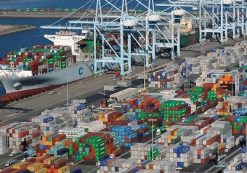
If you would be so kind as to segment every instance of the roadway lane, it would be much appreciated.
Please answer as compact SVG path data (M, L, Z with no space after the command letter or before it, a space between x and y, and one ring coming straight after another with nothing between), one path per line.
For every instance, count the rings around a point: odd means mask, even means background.
M8 154L6 154L2 156L1 155L0 162L0 169L2 169L6 167L5 164L7 161L7 160L14 159L16 160L16 162L24 158L26 156L22 153L20 154L15 155L17 156L9 157Z
M225 162L226 168L227 166L230 162L236 155L240 153L240 149L242 149L238 147L237 149L235 148L236 149L232 152L226 155L228 156L220 161L222 162ZM219 171L225 170L223 169L225 168L217 167L217 165L215 165L205 171L203 172L205 173L209 173L213 172L217 173Z

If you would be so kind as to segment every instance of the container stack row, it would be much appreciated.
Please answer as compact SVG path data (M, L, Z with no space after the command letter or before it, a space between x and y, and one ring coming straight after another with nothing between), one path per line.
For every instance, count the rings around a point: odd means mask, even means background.
M161 106L160 107L160 111L163 116L163 119L168 122L179 122L182 118L190 115L191 113L191 108L186 102L177 100L169 100L164 102L163 102Z
M4 133L0 132L0 155L6 154L8 152L9 140L9 139L6 133Z
M131 154L131 159L133 159L137 161L139 163L141 163L141 160L153 160L157 158L160 154L160 152L164 147L158 144L151 144L139 143L134 144L136 145L131 146L130 150Z
M173 67L175 68L166 69L168 68L161 69L152 73L148 76L149 87L153 87L167 89L176 88L182 85L181 81L182 77L182 75L179 71L178 67Z
M73 122L72 123L72 119L69 115L66 109L67 108L60 107L58 107L51 110L46 110L41 113L41 115L34 117L31 118L31 121L39 124L41 130L44 135L46 135L52 133L58 133L59 129L61 129L67 126L72 126Z
M190 146L189 145L181 144L177 145L175 145L171 147L170 148L169 153L167 153L167 157L168 157L170 161L175 162L177 167L187 167L193 163L193 151L192 151Z
M1 127L1 131L3 134L3 136L7 136L5 140L3 142L5 141L6 142L2 144L4 145L5 144L11 149L16 151L25 150L25 148L27 145L34 146L38 145L41 139L42 133L41 133L39 125L37 123L27 122L19 122L21 123L16 123Z
M114 173L127 172L131 170L137 166L137 164L134 160L130 159L125 159L119 158L109 159L111 158L104 160L104 162L102 162L99 170L97 170L97 173Z
M71 166L67 165L66 159L62 157L60 158L55 158L52 156L41 156L43 157L33 158L27 159L27 161L18 163L13 165L13 166L2 171L2 173L18 172L33 173L33 172L38 173L69 173L70 171L70 167Z
M186 62L185 61L183 65L187 66L190 71L190 74L203 74L215 69L224 68L228 67L232 65L236 65L237 63L243 59L243 55L246 53L244 48L243 50L244 45L243 41L242 43L238 43L234 46L225 47L224 49L220 49L212 50L213 51L206 54L208 55L204 56L199 56L195 58L190 58L192 57L185 58Z

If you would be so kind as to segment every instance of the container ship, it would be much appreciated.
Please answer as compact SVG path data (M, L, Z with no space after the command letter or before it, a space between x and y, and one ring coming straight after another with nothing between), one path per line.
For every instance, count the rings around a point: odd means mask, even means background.
M94 75L94 62L92 54L94 44L92 40L85 39L83 35L79 36L71 32L63 32L65 31L57 33L56 35L44 35L49 39L54 41L55 45L49 45L45 46L41 45L34 46L31 48L23 48L18 51L12 51L7 54L5 58L1 59L0 64L0 105L3 105L15 100L53 89L61 85L79 80ZM112 70L117 68L116 64L106 64L105 68L108 70ZM96 67L100 69L104 67Z

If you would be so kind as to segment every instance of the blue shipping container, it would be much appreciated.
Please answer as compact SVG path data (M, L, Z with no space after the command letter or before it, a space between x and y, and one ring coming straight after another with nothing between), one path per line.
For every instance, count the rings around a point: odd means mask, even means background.
M63 148L57 151L57 155L63 155L67 153L68 153L68 149L67 148Z

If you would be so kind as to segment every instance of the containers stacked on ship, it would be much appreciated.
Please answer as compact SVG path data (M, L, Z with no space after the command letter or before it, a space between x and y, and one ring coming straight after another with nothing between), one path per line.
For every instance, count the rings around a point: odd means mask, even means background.
M87 55L92 56L94 47L94 41L89 39L83 39L85 40L81 40L79 43L79 46L82 54L89 54ZM100 44L98 41L96 47L99 48ZM100 52L100 49L99 50Z
M10 66L19 70L30 71L32 71L32 74L36 74L46 72L50 72L56 69L57 68L66 68L68 62L71 63L75 63L75 56L72 56L70 48L65 46L33 46L35 47L22 49L19 51L15 51L9 52L6 56L6 61L2 61L6 64L9 64Z

